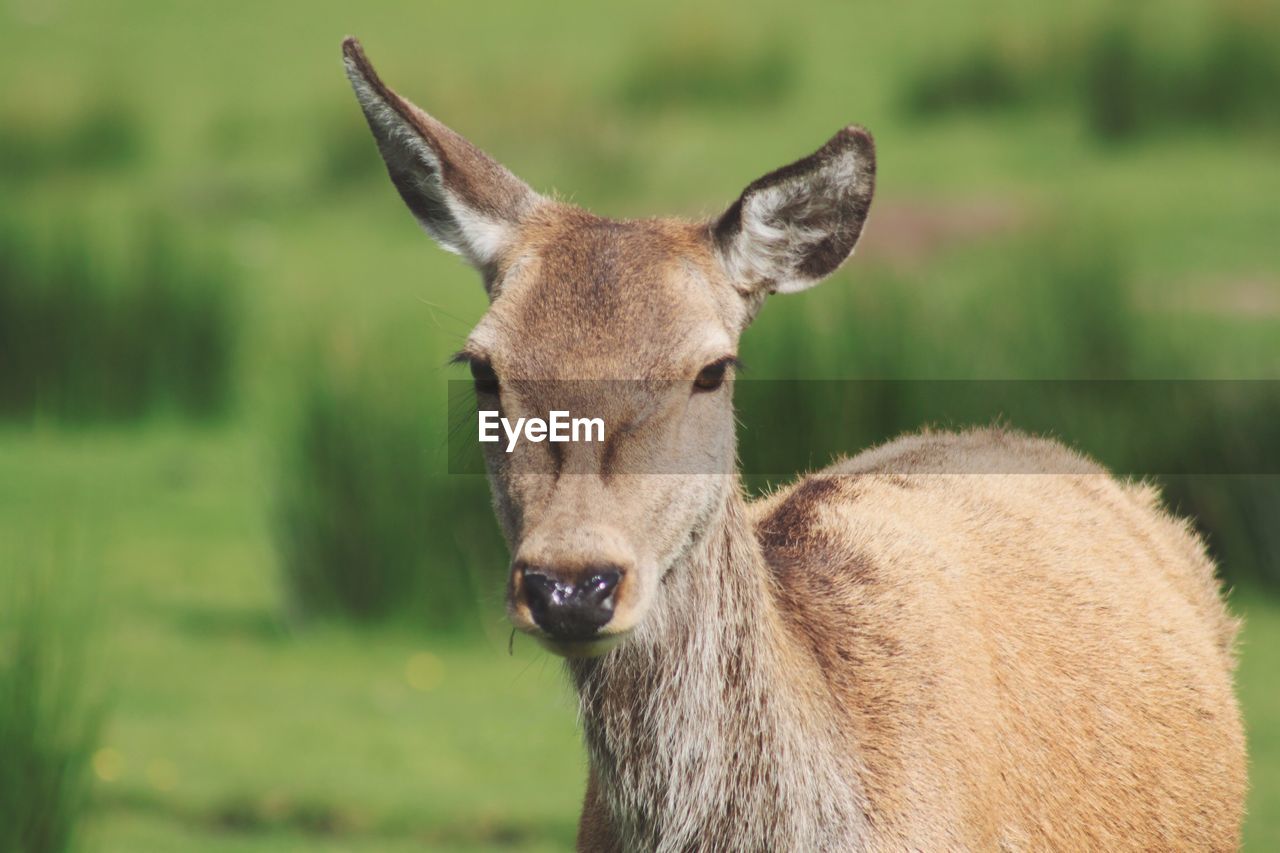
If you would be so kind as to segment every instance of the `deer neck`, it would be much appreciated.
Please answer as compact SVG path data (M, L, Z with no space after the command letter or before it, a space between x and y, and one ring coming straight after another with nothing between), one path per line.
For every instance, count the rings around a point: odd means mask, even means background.
M836 745L833 725L822 710L826 693L815 663L786 629L771 592L773 581L749 520L736 476L717 512L665 578L660 597L632 639L601 659L571 662L594 777L614 823L629 848L680 849L712 840L729 849L829 849L832 839L842 846L865 834L861 794L846 749Z

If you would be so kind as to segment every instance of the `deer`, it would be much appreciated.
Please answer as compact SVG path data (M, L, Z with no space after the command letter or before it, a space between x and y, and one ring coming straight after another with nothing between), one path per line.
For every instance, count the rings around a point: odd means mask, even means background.
M908 433L749 501L737 463L733 389L740 336L772 295L799 292L827 278L850 256L864 229L875 186L875 143L866 129L848 125L812 154L754 180L722 214L705 221L608 219L536 192L469 141L383 84L355 38L343 41L344 67L395 189L429 236L478 270L490 302L456 359L469 365L481 405L515 417L555 406L536 391L560 380L625 380L611 392L582 390L611 427L602 444L484 446L494 508L512 556L505 598L512 625L562 657L576 694L588 765L577 843L581 851L910 850L1226 850L1238 847L1246 786L1245 737L1233 686L1237 629L1204 543L1188 521L1169 513L1153 485L1120 477L1059 442L1000 427ZM650 472L634 461L665 452L699 459L701 467Z

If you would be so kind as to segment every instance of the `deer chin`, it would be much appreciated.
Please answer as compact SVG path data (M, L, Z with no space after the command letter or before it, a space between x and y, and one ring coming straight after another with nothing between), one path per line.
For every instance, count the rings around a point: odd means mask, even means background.
M601 657L620 644L630 635L630 631L602 635L582 640L559 640L540 634L535 637L543 647L555 654L568 659L587 659Z

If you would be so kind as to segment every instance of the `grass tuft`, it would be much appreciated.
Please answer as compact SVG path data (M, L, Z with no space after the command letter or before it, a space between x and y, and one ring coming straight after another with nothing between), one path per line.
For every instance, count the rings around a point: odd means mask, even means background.
M47 240L11 221L0 221L0 362L6 366L0 374L0 416L12 418L49 417L67 421L128 420L166 409L194 419L222 415L231 404L236 293L229 267L213 258L200 257L184 246L171 229L158 220L145 223L127 261L119 260L93 243L82 227L66 224L57 239Z
M56 122L11 112L0 121L0 179L28 182L61 174L114 171L136 167L148 153L141 119L133 110L109 99L95 105L71 120Z
M1185 44L1172 39L1161 23L1127 9L1097 20L1073 39L1054 39L1042 34L1038 50L1018 50L992 39L976 43L947 59L925 65L923 71L909 78L899 97L907 113L921 118L963 111L1023 110L1065 105L1080 115L1089 132L1102 141L1120 141L1153 134L1205 129L1224 131L1276 126L1275 93L1280 87L1280 17L1259 5L1241 3L1215 5L1209 18Z
M488 505L486 485L480 477L447 476L444 472L442 419L425 402L428 389L389 360L366 359L340 366L321 359L301 377L299 413L285 433L277 488L276 535L285 585L296 614L303 617L339 617L357 622L406 621L439 635L475 629L480 611L479 598L498 589L508 561Z
M979 112L1008 109L1023 104L1034 95L1040 83L1040 68L1027 57L1009 45L991 42L974 45L957 55L925 63L919 71L908 78L904 86L902 98L908 114L924 116L963 111Z
M63 591L31 574L7 578L0 604L0 757L0 849L39 853L71 849L90 799L92 758L96 750L104 716L104 704L90 696L86 683L86 637L84 624L61 597Z

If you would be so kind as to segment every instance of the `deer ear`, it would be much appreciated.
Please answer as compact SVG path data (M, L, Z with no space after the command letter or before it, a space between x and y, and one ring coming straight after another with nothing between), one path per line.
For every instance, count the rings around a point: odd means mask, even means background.
M441 246L465 257L486 274L514 237L515 228L543 199L501 165L459 135L390 89L381 81L356 39L349 37L342 42L346 71L396 189L419 222Z
M713 236L731 280L746 295L796 292L812 286L838 268L851 253L862 231L874 192L875 156L873 137L862 127L852 126L842 129L814 154L761 177L749 185L713 226Z

